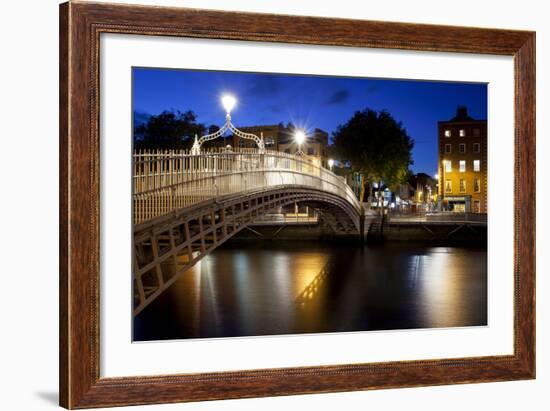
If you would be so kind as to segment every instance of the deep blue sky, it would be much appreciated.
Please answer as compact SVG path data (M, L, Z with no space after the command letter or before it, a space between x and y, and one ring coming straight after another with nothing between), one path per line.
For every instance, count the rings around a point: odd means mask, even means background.
M487 119L487 84L438 82L319 76L220 72L133 68L133 109L138 119L167 110L194 111L198 116L197 121L208 126L212 124L223 125L225 114L219 98L225 92L236 95L238 102L232 113L232 120L237 127L291 122L310 131L317 127L332 134L339 124L343 124L358 110L369 108L376 110L387 109L397 121L401 121L411 137L415 140L413 172L435 173L437 165L437 121L451 119L454 115L458 105L467 105L470 116L476 119Z

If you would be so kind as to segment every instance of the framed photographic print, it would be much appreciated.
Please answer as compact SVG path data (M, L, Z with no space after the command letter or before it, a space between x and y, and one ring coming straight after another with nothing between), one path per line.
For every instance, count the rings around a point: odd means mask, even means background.
M60 5L60 404L68 409L527 379L535 378L535 36L534 32L139 6L70 2Z

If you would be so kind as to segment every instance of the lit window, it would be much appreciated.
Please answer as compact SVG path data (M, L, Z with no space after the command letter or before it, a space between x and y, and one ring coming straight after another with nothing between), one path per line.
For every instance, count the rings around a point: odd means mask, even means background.
M473 134L475 137L479 137L480 135L480 129L478 128L474 128L473 130Z
M481 183L480 179L475 179L474 182L474 192L479 193L481 190Z
M265 140L265 145L266 147L270 147L275 145L275 141L273 137L267 137Z
M459 165L459 171L461 172L465 172L466 170L466 161L464 160L460 160Z
M479 172L480 170L480 160L474 160L473 163L473 168L475 172Z
M444 162L445 168L445 172L451 172L452 170L452 162L449 160Z
M445 192L447 193L451 193L452 191L452 181L450 180L446 180L445 183Z
M451 144L445 144L445 153L451 153Z
M474 153L479 153L480 151L480 143L474 143L473 145L473 149Z
M460 137L464 137L466 134L464 129L460 129L459 132Z
M451 130L445 130L445 131L444 133L445 137L451 137Z
M466 183L465 179L460 179L460 183L459 188L460 192L462 193L466 192Z
M466 151L466 144L462 143L460 144L459 145L459 152L461 153L465 153Z

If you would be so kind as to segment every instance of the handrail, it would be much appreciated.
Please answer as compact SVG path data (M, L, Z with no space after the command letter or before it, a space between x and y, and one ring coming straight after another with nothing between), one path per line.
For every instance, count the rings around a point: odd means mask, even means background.
M187 150L136 150L133 156L133 184L134 222L138 224L178 209L218 196L278 186L296 185L309 187L335 194L347 200L360 213L361 207L353 191L347 184L344 179L319 165L314 158L306 156L297 157L290 154L276 151L266 151L262 153L253 149L241 149L234 151L223 149L216 149L196 155Z

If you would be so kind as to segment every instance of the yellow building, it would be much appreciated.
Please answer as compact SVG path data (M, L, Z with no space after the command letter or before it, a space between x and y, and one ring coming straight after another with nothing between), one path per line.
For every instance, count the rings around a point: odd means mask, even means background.
M468 115L466 107L457 108L457 114L451 120L438 122L438 173L439 179L438 194L444 209L459 212L487 213L487 120L475 120Z

